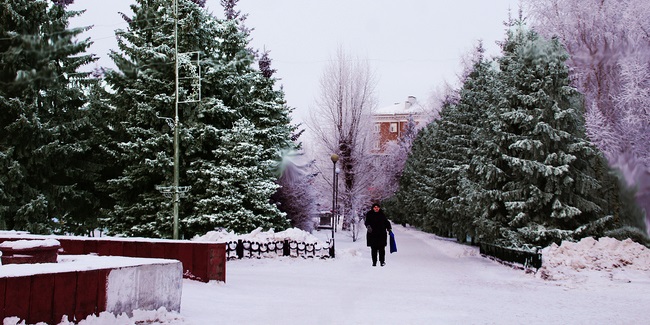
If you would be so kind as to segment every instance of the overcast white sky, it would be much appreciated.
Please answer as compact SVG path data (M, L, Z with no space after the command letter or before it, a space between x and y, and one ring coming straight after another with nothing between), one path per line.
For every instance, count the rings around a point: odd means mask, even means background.
M296 108L295 119L302 122L309 108L313 108L319 91L318 81L326 64L334 55L339 45L352 55L367 59L378 77L377 92L378 106L382 107L406 100L406 96L415 96L422 101L426 101L432 90L447 81L454 82L460 69L460 57L469 51L479 39L483 40L489 55L499 54L498 46L494 42L504 38L503 21L507 20L509 8L516 15L519 0L461 0L451 1L429 0L271 0L240 0L238 9L248 14L247 25L252 28L253 47L269 49L280 83L284 88L288 104ZM100 57L99 66L115 67L107 55L109 49L117 47L113 30L127 27L118 12L123 12L131 16L130 6L135 0L75 0L72 9L87 9L86 13L72 22L73 26L95 25L87 34L95 43L89 50ZM219 0L208 0L205 6L219 17L223 16Z

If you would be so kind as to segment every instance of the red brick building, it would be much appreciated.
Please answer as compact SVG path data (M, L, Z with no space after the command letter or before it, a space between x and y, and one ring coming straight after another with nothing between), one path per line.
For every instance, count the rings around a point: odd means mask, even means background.
M385 149L388 142L397 140L403 133L406 129L410 117L412 116L416 124L424 123L426 119L424 107L419 104L415 96L410 96L403 102L399 102L392 105L380 108L373 113L374 132L376 136L374 140L372 151L375 153L382 153Z

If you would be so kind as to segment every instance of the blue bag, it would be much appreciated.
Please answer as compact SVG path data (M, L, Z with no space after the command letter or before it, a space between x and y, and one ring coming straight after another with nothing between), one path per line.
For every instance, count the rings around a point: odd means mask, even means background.
M397 246L395 240L395 238L393 232L390 232L390 253L398 252L397 251Z

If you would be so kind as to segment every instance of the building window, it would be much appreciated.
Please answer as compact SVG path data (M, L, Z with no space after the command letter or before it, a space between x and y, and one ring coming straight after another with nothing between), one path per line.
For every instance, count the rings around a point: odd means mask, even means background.
M380 133L380 123L375 123L374 126L374 132L376 133Z
M390 132L392 133L396 133L397 131L398 124L396 123L390 123Z
M374 143L374 150L379 150L381 149L380 140L376 140Z

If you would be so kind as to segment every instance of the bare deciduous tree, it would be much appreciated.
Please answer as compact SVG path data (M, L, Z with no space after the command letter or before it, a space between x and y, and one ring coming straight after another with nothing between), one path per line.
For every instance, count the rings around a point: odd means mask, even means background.
M368 188L372 178L378 176L373 171L371 162L370 147L372 132L372 112L377 104L374 95L376 83L374 76L367 61L351 57L340 47L335 56L326 67L320 80L320 94L316 101L317 107L312 111L308 125L313 132L317 143L323 156L329 157L328 153L338 155L339 159L337 164L340 169L340 195L341 209L344 214L342 229L352 231L354 241L358 234L357 222L369 204ZM333 174L324 171L332 167L331 161L326 161L320 167L324 169L322 174L325 182L332 181L326 176Z

